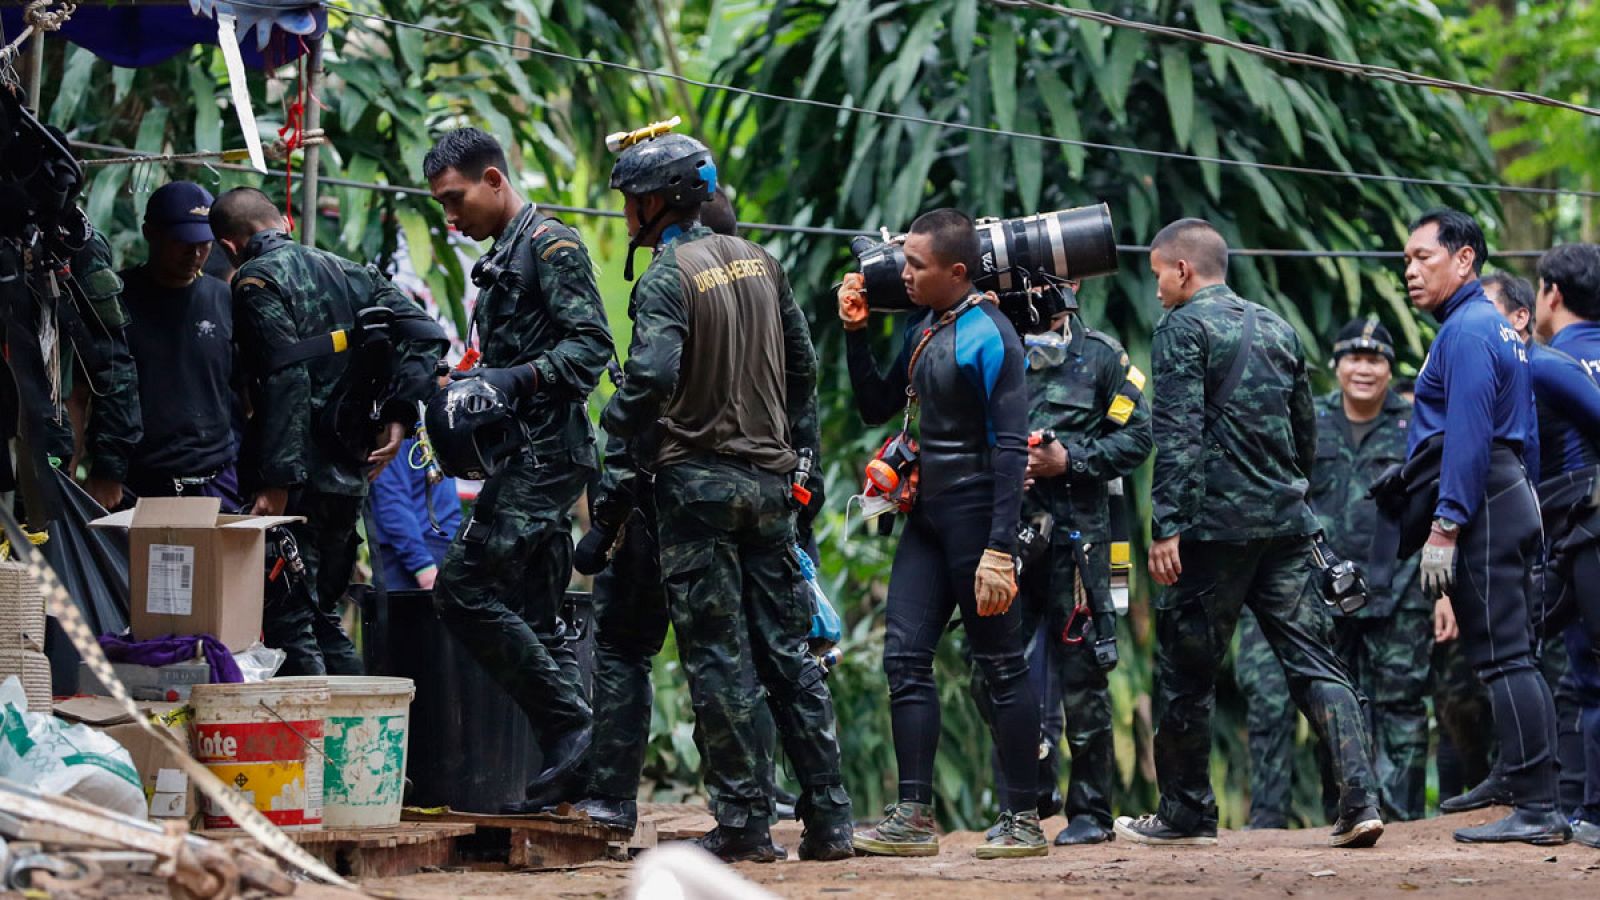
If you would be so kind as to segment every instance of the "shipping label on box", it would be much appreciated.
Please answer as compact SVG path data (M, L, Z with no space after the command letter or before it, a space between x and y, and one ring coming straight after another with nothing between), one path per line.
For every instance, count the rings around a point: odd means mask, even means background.
M146 610L152 614L186 616L193 612L193 589L195 569L195 548L190 545L150 544L148 557L149 577L146 598Z

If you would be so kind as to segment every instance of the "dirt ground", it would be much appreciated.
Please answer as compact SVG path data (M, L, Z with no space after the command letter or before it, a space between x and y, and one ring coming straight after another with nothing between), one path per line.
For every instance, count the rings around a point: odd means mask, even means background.
M1048 858L984 863L970 856L981 835L960 832L943 838L939 857L901 860L860 858L842 863L801 863L792 859L799 827L790 823L775 829L776 838L791 849L791 861L769 865L741 864L737 872L781 897L858 897L876 900L984 900L1114 894L1124 897L1224 897L1336 896L1354 898L1448 893L1460 896L1522 896L1532 900L1600 897L1600 851L1576 844L1549 849L1520 845L1474 847L1453 842L1451 831L1502 815L1504 810L1488 810L1445 818L1391 825L1375 849L1342 852L1326 846L1327 830L1222 833L1216 848L1156 849L1119 842L1087 848L1053 848ZM364 882L364 887L407 898L504 897L603 898L627 896L631 865L612 862L544 873L438 872ZM1066 823L1058 818L1045 824L1051 837Z

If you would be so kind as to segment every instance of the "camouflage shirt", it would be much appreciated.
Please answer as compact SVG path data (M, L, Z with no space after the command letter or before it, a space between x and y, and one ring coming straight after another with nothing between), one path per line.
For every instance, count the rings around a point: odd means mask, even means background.
M276 366L274 357L305 339L353 329L358 310L379 305L395 311L397 319L428 320L425 312L371 266L361 266L330 253L295 243L281 232L270 231L252 237L232 283L239 361L250 384L253 414L241 459L241 486L248 491L266 487L305 487L325 493L360 496L368 489L362 469L337 461L318 435L317 418L344 372L350 356L336 351L302 362ZM446 347L442 334L436 341L395 336L394 383L399 386L395 400L414 403L425 399L433 388L434 366Z
M1131 473L1148 455L1152 445L1150 409L1143 393L1145 378L1114 338L1089 328L1074 314L1064 362L1057 366L1034 368L1031 363L1026 377L1030 401L1029 426L1031 431L1053 430L1068 453L1068 472L1055 478L1039 479L1025 497L1024 518L1036 511L1049 512L1055 519L1058 532L1078 530L1086 542L1109 540L1108 482Z
M592 468L597 464L594 437L585 404L615 350L590 259L578 233L562 223L538 213L534 204L528 203L513 219L489 251L506 274L478 295L472 318L483 367L503 368L531 362L539 380L534 395L520 400L517 408L529 430L533 454L548 459L561 459Z
M1335 391L1317 400L1317 454L1309 498L1329 544L1337 554L1369 570L1370 545L1377 518L1376 502L1366 496L1368 488L1390 465L1404 461L1407 454L1407 433L1411 416L1411 403L1389 391L1380 414L1359 446L1344 409L1341 392ZM1416 557L1397 564L1390 586L1370 584L1369 604L1354 615L1359 618L1384 618L1399 608L1430 610L1420 590Z
M104 237L96 230L87 245L73 257L71 269L88 302L88 310L80 310L93 350L88 354L72 354L70 343L63 337L62 353L63 393L69 391L72 380L80 374L86 375L91 391L86 429L86 446L90 476L120 482L126 479L130 455L143 435L136 370L125 335L128 317L120 296L123 285L114 268L111 250ZM88 360L95 357L95 371L88 371ZM73 359L82 359L82 373Z
M760 246L716 234L699 223L664 244L633 290L629 312L635 323L624 380L601 416L605 431L629 442L639 463L678 461L697 455L732 454L774 473L792 471L798 448L817 448L816 359L807 324L780 266ZM658 421L662 431L659 449L640 446ZM769 293L777 302L771 310L758 306ZM721 325L732 328L730 344ZM697 323L710 333L696 334Z
M1224 284L1200 289L1188 302L1164 314L1155 331L1153 341L1153 431L1157 452L1152 487L1153 535L1158 540L1181 534L1191 541L1238 541L1313 534L1319 526L1305 501L1316 450L1315 412L1301 344L1293 329L1277 314L1239 297ZM1256 330L1241 380L1208 429L1208 404L1226 379L1240 341L1248 307L1256 308Z

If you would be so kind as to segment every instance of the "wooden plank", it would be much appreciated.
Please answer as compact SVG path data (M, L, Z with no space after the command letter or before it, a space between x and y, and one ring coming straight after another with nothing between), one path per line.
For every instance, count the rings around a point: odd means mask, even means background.
M524 815L499 815L458 812L445 808L437 811L407 808L402 811L403 821L422 823L459 823L470 824L480 828L500 828L561 835L570 835L591 839L604 839L612 835L611 830L590 820L586 814L573 814L573 807L564 804L556 812Z
M604 836L597 837L581 833L515 828L510 830L510 841L508 863L512 869L545 869L570 867L608 858L609 840Z
M428 867L444 867L456 862L456 839L474 833L477 827L468 823L425 823L404 822L388 827L286 832L289 836L312 855L340 874L356 878L397 876L414 873ZM204 835L224 841L246 843L250 840L237 830L211 830Z

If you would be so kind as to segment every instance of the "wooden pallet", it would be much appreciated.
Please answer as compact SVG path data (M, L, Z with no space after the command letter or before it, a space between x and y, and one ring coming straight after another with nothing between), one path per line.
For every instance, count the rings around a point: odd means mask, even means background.
M285 832L300 846L341 875L358 878L398 876L415 873L425 868L448 866L456 860L456 839L473 834L476 829L473 824L458 822L402 822L394 826ZM198 833L212 839L235 841L247 839L239 832L234 830L207 830Z
M554 814L537 814L514 816L456 812L447 808L439 810L423 810L408 808L401 814L406 821L421 823L458 823L472 825L483 839L475 842L481 847L492 842L491 860L502 861L512 869L542 869L565 868L608 858L608 845L618 838L612 831L591 821L585 816Z

